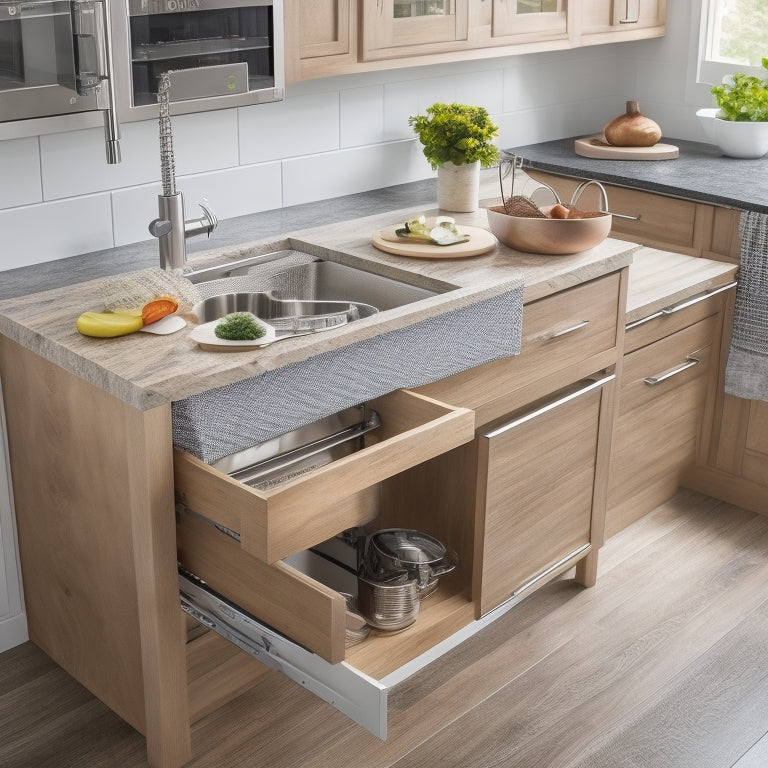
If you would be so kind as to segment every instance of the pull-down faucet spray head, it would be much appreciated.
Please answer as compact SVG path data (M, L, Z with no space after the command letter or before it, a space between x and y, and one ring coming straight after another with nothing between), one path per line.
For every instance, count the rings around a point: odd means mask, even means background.
M149 232L159 240L160 267L167 270L182 270L186 265L186 238L202 234L210 234L216 228L218 221L216 216L205 204L199 204L205 215L197 219L185 221L183 194L176 190L175 163L172 128L170 114L170 71L161 74L158 91L159 113L159 128L162 194L158 196L158 204L159 216L149 224Z

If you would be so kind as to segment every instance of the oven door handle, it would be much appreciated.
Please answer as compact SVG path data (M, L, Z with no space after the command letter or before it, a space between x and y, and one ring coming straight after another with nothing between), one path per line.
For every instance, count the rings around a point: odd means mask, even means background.
M107 162L111 164L119 163L121 159L120 146L120 133L116 109L111 29L108 6L106 0L70 0L76 51L76 71L77 91L82 95L93 93L96 95L97 107L104 112L104 121Z

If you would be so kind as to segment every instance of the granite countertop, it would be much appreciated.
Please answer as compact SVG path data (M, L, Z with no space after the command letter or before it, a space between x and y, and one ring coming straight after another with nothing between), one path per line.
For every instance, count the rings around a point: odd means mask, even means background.
M575 137L533 145L514 147L505 151L523 157L523 168L536 169L562 175L593 179L603 182L738 209L768 213L768 186L764 181L768 176L768 156L758 159L738 159L727 157L715 145L665 138L662 142L679 147L679 157L668 160L624 160L587 158L576 154L574 148Z
M197 253L189 257L193 267L207 266L284 248L292 248L438 291L439 295L369 317L317 335L300 337L254 351L231 353L204 351L189 337L190 328L165 336L143 333L107 340L86 338L77 333L74 323L81 312L100 309L99 279L0 301L0 333L140 409L147 409L295 363L329 350L335 349L518 289L523 283L526 303L630 265L636 245L612 239L589 251L571 256L548 257L523 254L499 244L488 254L464 259L415 259L382 253L370 243L373 231L398 223L418 212L435 215L434 203L427 197L423 207L410 202L407 208L298 231L286 235ZM484 207L499 203L497 173L492 171L482 174L480 211L454 215L459 224L488 228Z

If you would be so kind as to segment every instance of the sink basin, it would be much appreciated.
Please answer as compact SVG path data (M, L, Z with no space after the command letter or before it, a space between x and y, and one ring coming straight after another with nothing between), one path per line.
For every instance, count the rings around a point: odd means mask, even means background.
M233 312L250 312L270 324L277 330L290 331L294 333L327 329L375 314L378 310L373 306L365 303L345 301L324 301L285 299L276 298L271 292L246 292L221 294L205 299L192 309L201 324L222 318Z
M340 301L357 305L368 305L380 312L437 295L436 292L335 262L319 260L315 256L294 250L282 250L195 272L189 278L197 284L206 300L225 294L232 295L263 292L271 292L275 298L317 302ZM361 318L372 313L364 311L360 313Z

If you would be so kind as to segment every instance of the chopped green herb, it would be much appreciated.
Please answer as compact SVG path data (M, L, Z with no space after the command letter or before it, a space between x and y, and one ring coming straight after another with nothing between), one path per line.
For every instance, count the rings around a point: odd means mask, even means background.
M246 312L231 313L221 320L214 328L214 333L218 338L226 340L256 340L266 335L266 329L256 321L255 317L251 314Z

